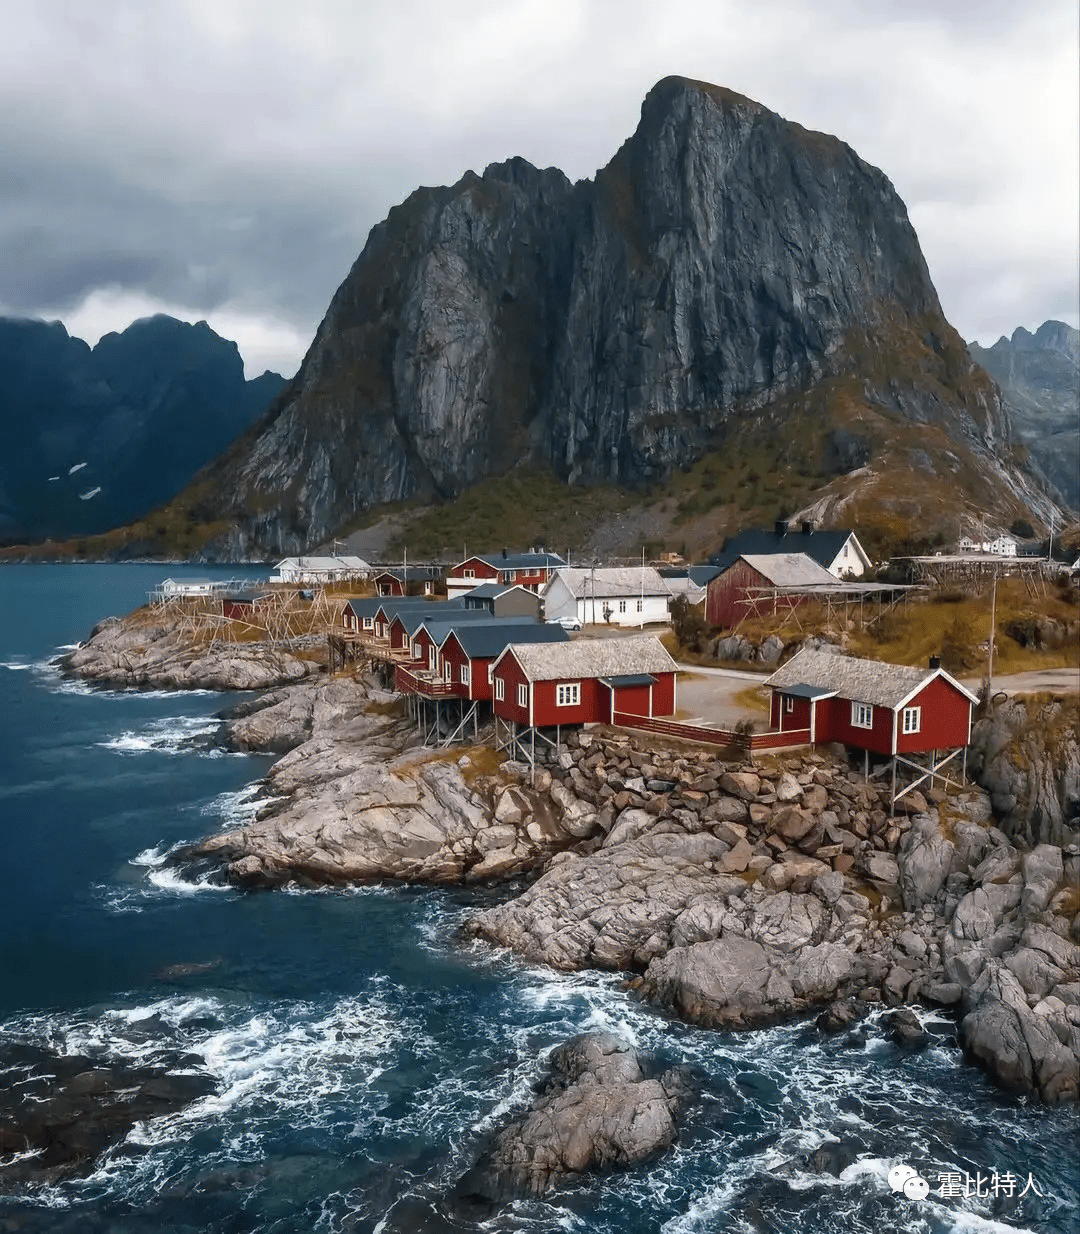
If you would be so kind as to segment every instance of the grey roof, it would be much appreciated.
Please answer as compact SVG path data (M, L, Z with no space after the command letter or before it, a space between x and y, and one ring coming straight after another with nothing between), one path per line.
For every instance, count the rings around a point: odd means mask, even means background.
M369 571L370 564L359 556L310 556L288 557L281 560L274 568L279 571L284 566L294 566L298 569L303 570L344 572L349 571Z
M564 559L558 554L547 552L513 553L502 552L497 554L475 554L474 557L500 570L516 570L534 568L552 568L564 565Z
M441 648L451 632L470 659L488 659L499 655L509 644L534 643L566 643L569 639L568 632L558 625L546 625L518 620L504 623L474 623L450 630L439 644Z
M573 595L578 598L631 597L645 595L669 596L670 592L655 567L598 567L594 569L571 567L562 567L556 571L555 576L563 581Z
M830 697L837 693L837 689L815 686L799 683L799 684L783 687L782 691L785 695L810 699Z
M511 585L498 582L489 582L480 585L465 593L463 599L476 601L481 600L494 599L505 592L513 589Z
M807 585L834 584L838 581L830 572L813 559L801 552L760 554L741 554L741 558L773 585L785 587Z
M495 618L484 608L459 608L447 609L440 605L434 611L413 609L397 614L411 638L424 625L430 634L433 626L443 626L450 627L460 624L509 620L505 618Z
M831 565L849 537L854 534L851 530L785 530L778 534L776 530L754 529L741 532L727 540L722 550L710 557L710 563L726 569L740 556L803 552L824 567Z
M440 579L442 575L442 567L430 566L409 565L405 568L398 566L394 567L388 566L375 568L375 577L391 576L400 581L431 581Z
M623 638L583 639L556 646L514 644L509 647L530 681L585 677L605 677L677 671L677 664L654 635L639 635Z
M382 611L390 621L397 615L415 611L434 612L452 611L450 612L465 611L459 599L442 601L420 596L412 597L380 597L374 613Z
M703 587L721 572L721 568L713 564L693 565L688 568L687 573L691 581L698 587Z
M648 674L628 674L619 676L611 676L600 679L603 684L617 687L622 687L652 685L656 683L656 678Z
M804 649L768 678L766 684L786 692L793 686L818 687L851 700L894 709L935 676L943 676L972 700L972 694L941 669L912 667L850 657L815 649Z

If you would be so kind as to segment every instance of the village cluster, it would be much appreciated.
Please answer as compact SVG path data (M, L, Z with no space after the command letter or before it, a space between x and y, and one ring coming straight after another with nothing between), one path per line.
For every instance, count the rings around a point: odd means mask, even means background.
M932 658L921 668L853 658L826 648L806 647L764 681L772 694L766 732L679 717L678 665L654 631L670 622L673 602L700 605L707 626L735 631L748 617L798 613L807 602L877 620L926 584L869 581L872 562L854 532L777 523L772 530L740 532L707 564L570 565L560 554L545 550L473 554L447 568L423 564L374 567L358 557L294 557L277 564L272 583L326 608L329 669L360 666L377 672L386 686L401 695L428 745L444 746L477 736L481 724L493 723L496 746L532 765L559 749L564 730L594 722L760 753L835 741L862 752L868 774L872 757L879 772L891 768L893 801L927 779L963 773L976 696ZM1000 535L992 544L909 561L908 578L947 567L1022 570L1031 563ZM210 592L224 622L247 621L274 593L197 580L165 581L157 597Z

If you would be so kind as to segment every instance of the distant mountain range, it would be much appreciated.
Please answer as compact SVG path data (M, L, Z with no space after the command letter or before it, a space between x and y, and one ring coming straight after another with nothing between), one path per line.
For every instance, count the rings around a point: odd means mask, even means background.
M1073 511L1080 510L1080 331L1064 323L1049 319L1033 334L1022 327L1015 330L1010 339L1003 336L988 349L974 343L967 345L972 356L999 385L1017 435L1030 452L1033 459Z
M87 535L135 520L173 497L203 467L264 414L285 383L281 376L269 372L247 382L237 345L220 337L204 322L191 325L164 315L137 321L121 333L106 334L93 348L68 334L62 323L0 318L0 544Z

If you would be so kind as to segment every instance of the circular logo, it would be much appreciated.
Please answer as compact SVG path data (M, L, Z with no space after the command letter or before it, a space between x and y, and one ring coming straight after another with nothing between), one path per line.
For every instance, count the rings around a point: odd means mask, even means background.
M902 1163L893 1167L888 1174L888 1183L894 1192L903 1192L908 1181L917 1177L917 1171L906 1164Z
M916 1175L907 1179L903 1186L903 1192L908 1199L913 1200L923 1200L928 1194L930 1189L927 1181L920 1176Z

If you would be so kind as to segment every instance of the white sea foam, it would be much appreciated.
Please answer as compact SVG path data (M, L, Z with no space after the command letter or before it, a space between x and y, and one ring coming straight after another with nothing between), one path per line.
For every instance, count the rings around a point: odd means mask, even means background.
M260 781L256 781L238 789L221 793L200 808L202 815L216 818L223 830L243 826L260 818L275 804L281 801L282 797L264 795L264 784Z
M194 717L171 717L155 720L138 730L127 730L119 735L96 744L101 747L127 755L154 753L173 755L191 752L197 746L205 756L216 757L226 752L216 747L207 747L207 740L219 731L221 721L212 718L198 716Z

